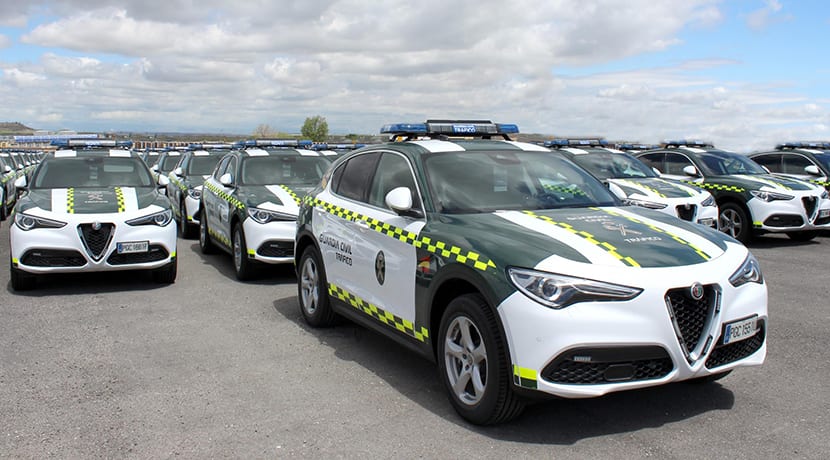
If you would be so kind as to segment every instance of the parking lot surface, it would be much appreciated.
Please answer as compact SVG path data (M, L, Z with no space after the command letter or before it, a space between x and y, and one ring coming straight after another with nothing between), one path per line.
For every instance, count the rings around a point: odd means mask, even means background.
M293 267L269 268L249 283L236 282L231 257L202 255L195 240L179 240L179 274L175 285L156 285L148 274L131 272L47 277L35 290L19 294L10 289L7 262L0 274L0 409L0 457L27 458L129 457L144 458L264 457L479 458L537 457L544 458L826 458L830 449L830 306L830 234L809 242L796 244L782 235L759 238L749 246L760 261L769 287L769 354L763 367L739 369L719 382L708 384L682 383L582 400L556 400L533 405L516 421L495 427L477 427L462 421L451 407L433 364L366 329L349 323L330 329L312 330L303 323L297 304ZM0 226L0 260L9 261L7 220Z

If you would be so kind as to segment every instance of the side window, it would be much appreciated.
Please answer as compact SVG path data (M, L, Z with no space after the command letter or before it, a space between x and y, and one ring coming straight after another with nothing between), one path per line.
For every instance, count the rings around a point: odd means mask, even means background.
M665 173L662 162L663 154L661 153L656 153L652 154L648 154L638 157L638 159L645 163L648 167L658 169L661 173Z
M386 209L385 197L392 190L398 187L407 187L411 192L413 208L420 210L421 208L413 175L409 166L409 162L402 156L394 153L384 153L379 162L371 185L368 203L375 206Z
M759 155L752 158L752 160L762 166L767 168L771 172L776 173L780 173L782 172L780 160L781 156L777 154L770 154L768 155Z
M692 164L685 156L680 154L674 153L667 153L665 157L665 169L664 173L672 175L685 176L683 169L685 167Z
M809 159L801 155L793 154L788 155L784 155L783 158L782 172L787 174L808 175L804 169L804 168L812 164L813 164Z
M232 180L234 183L238 182L237 171L237 159L235 156L231 156L226 168L222 175L229 173L232 175Z
M218 180L227 168L229 162L233 155L228 155L223 158L217 165L215 169L213 174L213 178L218 181Z
M344 197L363 202L367 201L367 194L370 180L375 170L376 165L380 157L380 153L373 152L356 156L348 160L341 173L336 184L336 193Z

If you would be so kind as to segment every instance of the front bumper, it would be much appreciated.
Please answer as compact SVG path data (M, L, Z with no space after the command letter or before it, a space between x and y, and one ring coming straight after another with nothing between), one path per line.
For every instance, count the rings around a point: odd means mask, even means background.
M186 213L186 218L187 222L198 225L199 223L199 215L200 199L196 199L187 194L184 200L185 205L185 209L179 211Z
M294 262L294 241L296 230L296 221L276 221L265 224L260 224L249 218L243 222L243 229L245 236L247 250L249 259L268 264L282 264Z
M716 374L738 367L763 364L766 355L767 289L765 284L749 283L735 288L726 280L739 265L739 261L729 264L729 269L691 266L666 269L659 273L654 269L642 269L639 284L625 283L645 289L637 298L623 302L596 302L576 304L560 310L551 309L539 304L517 291L506 299L498 309L508 340L515 385L561 397L572 398L594 397L613 392L653 386ZM700 282L720 298L703 317L685 321L700 328L700 335L681 339L667 303L668 293L685 292L696 282ZM724 324L757 316L758 331L752 338L729 345L720 345ZM675 311L676 316L687 314Z
M12 223L10 230L10 248L12 265L18 269L34 274L57 273L74 273L161 268L176 258L176 223L172 221L163 227L152 225L131 226L109 214L103 215L90 214L75 218L60 228L41 228L25 231ZM112 224L108 235L103 235L102 240L106 243L94 244L88 243L81 230L81 225L86 225L99 221L106 228ZM118 243L148 241L148 252L118 254ZM96 254L96 248L101 251Z
M809 206L805 200L811 197L804 195L799 195L791 200L779 200L768 202L755 198L748 201L748 205L751 213L752 222L755 229L767 232L785 232L820 229L830 229L830 200L817 199L815 206Z

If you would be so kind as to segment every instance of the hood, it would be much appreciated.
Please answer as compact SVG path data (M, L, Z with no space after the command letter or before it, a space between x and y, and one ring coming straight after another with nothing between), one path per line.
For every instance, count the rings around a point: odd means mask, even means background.
M502 211L484 214L441 216L437 222L430 222L421 234L436 239L439 234L446 243L463 248L469 248L491 260L500 268L508 265L534 267L543 260L555 256L574 262L613 267L672 267L699 264L718 257L724 253L730 240L725 234L654 211L632 206L626 207L524 211ZM457 235L451 238L446 235Z
M621 188L627 197L634 195L639 195L652 198L684 198L693 197L701 192L689 186L675 183L659 178L608 178L608 182L616 185Z
M58 214L94 214L131 212L155 204L165 207L169 207L166 198L162 197L154 187L104 187L100 188L69 188L47 189L32 189L25 196L25 200L21 200L20 211L35 207Z
M283 211L290 211L296 214L302 199L314 186L288 186L287 185L257 185L241 186L239 189L239 198L246 206Z

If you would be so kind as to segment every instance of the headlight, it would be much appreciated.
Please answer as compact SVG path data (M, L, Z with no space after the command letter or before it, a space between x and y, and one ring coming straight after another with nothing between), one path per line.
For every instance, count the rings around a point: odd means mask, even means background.
M201 186L197 186L197 187L189 189L188 190L188 195L192 198L196 200L199 200L201 196L202 192L202 188Z
M598 301L619 301L632 299L641 293L642 289L592 280L512 267L507 270L513 284L523 293L533 300L551 308L560 309L579 302Z
M702 203L701 201L701 206L706 207L716 206L716 202L713 196L709 195Z
M247 208L248 216L258 223L265 224L274 221L296 221L297 216L290 214L257 208Z
M15 213L15 224L22 230L26 231L38 228L61 228L67 224L64 222L33 216L23 213Z
M821 198L824 199L830 199L830 194L827 190L823 190L822 195L821 193Z
M765 191L749 191L752 195L764 201L769 202L779 200L791 200L794 198L793 196L775 192Z
M169 224L172 220L173 215L171 210L168 209L158 212L149 215L126 221L126 224L133 226L150 225L156 225L160 227L163 227Z
M650 209L663 209L667 207L667 204L663 203L659 203L629 198L624 201L628 204L643 207Z
M729 281L734 287L738 287L744 284L752 282L762 284L763 282L763 276L758 262L752 254L749 254L738 270L730 276Z

